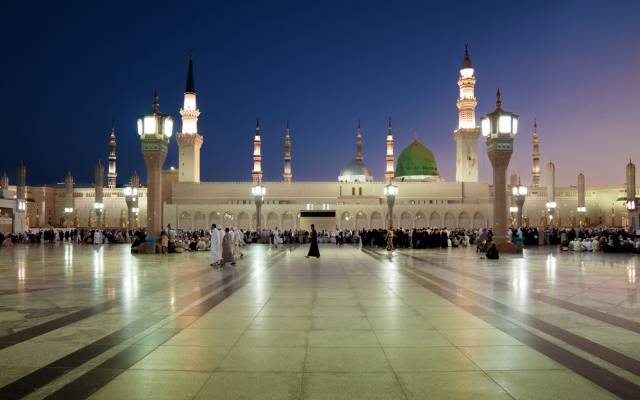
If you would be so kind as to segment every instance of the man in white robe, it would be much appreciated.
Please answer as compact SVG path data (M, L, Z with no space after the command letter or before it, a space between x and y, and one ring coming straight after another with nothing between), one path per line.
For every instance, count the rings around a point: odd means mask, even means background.
M214 223L211 230L211 249L212 261L211 266L215 266L220 265L222 258L222 237L221 232Z
M233 230L233 254L235 259L244 257L243 256L243 254L240 248L242 239L240 231L236 226Z

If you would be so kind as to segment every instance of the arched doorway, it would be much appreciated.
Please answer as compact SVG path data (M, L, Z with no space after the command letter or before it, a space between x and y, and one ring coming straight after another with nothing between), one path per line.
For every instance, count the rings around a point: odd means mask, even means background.
M471 219L469 215L465 212L464 211L460 213L459 218L458 227L464 229L470 229L471 227Z
M370 227L373 229L380 229L384 228L384 224L382 216L379 212L373 212L371 216L371 220Z
M237 220L238 227L241 229L246 229L244 230L250 229L250 221L248 213L244 212L240 212L238 215Z
M405 211L401 213L400 219L400 223L399 228L406 229L412 229L413 227L413 221L410 213L406 211Z
M455 228L457 225L455 217L452 212L446 212L444 219L444 227L448 228L449 229Z
M429 221L429 226L432 227L442 227L442 223L441 216L435 211L431 213Z
M180 215L178 221L178 228L183 230L187 230L189 231L193 229L192 221L192 217L190 213L183 211Z
M356 214L356 219L355 226L357 230L366 229L368 229L368 225L367 216L364 212L360 211L359 210Z
M486 227L486 223L485 218L482 213L478 211L474 214L473 221L473 228L477 229Z

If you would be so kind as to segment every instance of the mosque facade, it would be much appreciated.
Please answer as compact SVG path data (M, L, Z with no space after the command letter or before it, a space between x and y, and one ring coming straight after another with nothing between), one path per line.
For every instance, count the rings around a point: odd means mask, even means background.
M355 157L341 169L334 181L320 182L296 181L291 165L292 151L292 136L287 122L284 139L283 175L279 181L263 181L260 123L255 124L252 178L244 182L203 182L200 178L200 154L206 138L198 130L199 109L197 103L192 60L189 61L183 106L179 111L183 125L175 137L179 148L179 167L161 171L161 222L183 230L206 229L213 224L251 229L257 226L257 209L252 190L256 185L264 187L265 194L260 206L261 228L308 229L312 223L322 230L386 228L390 221L384 187L393 184L398 190L392 213L393 227L410 229L434 226L452 228L483 228L492 225L493 189L491 183L479 181L477 144L481 137L476 117L475 71L466 48L458 79L458 126L452 135L456 145L456 180L449 182L442 178L433 152L416 138L395 157L393 126L390 119L387 128L384 178L376 180L365 162L362 150L363 136L360 122L355 130ZM116 167L116 132L113 128L109 136L107 186L104 185L104 169L100 161L95 169L95 182L90 185L76 185L69 173L64 183L42 186L26 185L26 167L18 166L18 182L11 186L6 174L0 177L0 231L23 231L29 228L64 227L102 227L107 228L146 227L148 187L141 185L136 173L125 185L119 185ZM523 210L524 224L532 226L592 226L597 225L623 227L635 223L634 216L627 209L627 199L635 198L635 167L633 167L633 186L629 185L631 177L627 167L627 185L592 187L584 185L584 176L578 177L576 186L555 187L555 165L547 163L546 187L541 185L540 138L536 121L532 137L532 170ZM508 190L519 184L519 177L512 176Z

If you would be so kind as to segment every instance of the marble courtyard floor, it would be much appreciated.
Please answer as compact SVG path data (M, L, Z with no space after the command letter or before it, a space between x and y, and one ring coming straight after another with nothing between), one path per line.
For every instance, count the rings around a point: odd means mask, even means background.
M480 259L472 249L397 251L391 257L381 250L321 246L322 259L305 259L306 247L271 250L264 246L249 246L236 267L217 271L208 266L208 253L133 256L126 245L83 246L66 244L21 246L0 250L0 399L489 399L603 399L640 397L640 310L637 272L638 256L622 254L563 254L547 247L524 252L524 257L504 256L498 261Z

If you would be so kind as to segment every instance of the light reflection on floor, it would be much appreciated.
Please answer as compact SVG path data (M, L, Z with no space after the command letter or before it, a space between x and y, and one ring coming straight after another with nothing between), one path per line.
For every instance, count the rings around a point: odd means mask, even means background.
M640 334L534 297L538 295L561 300L640 324L636 256L623 254L587 254L563 253L550 249L526 250L524 257L503 256L499 261L481 259L473 249L362 252L352 247L321 246L321 259L305 259L306 249L285 250L251 245L233 271L228 298L198 317L183 318L177 313L189 307L184 298L198 304L219 292L201 293L227 275L209 266L209 253L131 256L128 246L45 245L0 250L0 338L112 300L118 301L105 311L0 351L0 386L29 376L29 372L145 317L154 316L161 322L149 331L169 335L165 342L153 343L154 348L94 394L92 399L179 398L367 399L446 398L503 399L522 398L614 398L606 390L442 296L446 292L453 292L476 310L487 308L468 294L473 292L640 361ZM640 384L639 376L589 355L589 360L634 384ZM546 334L544 339L575 352L575 348ZM536 334L538 330L505 316L505 320ZM57 387L75 378L70 373L57 381Z

